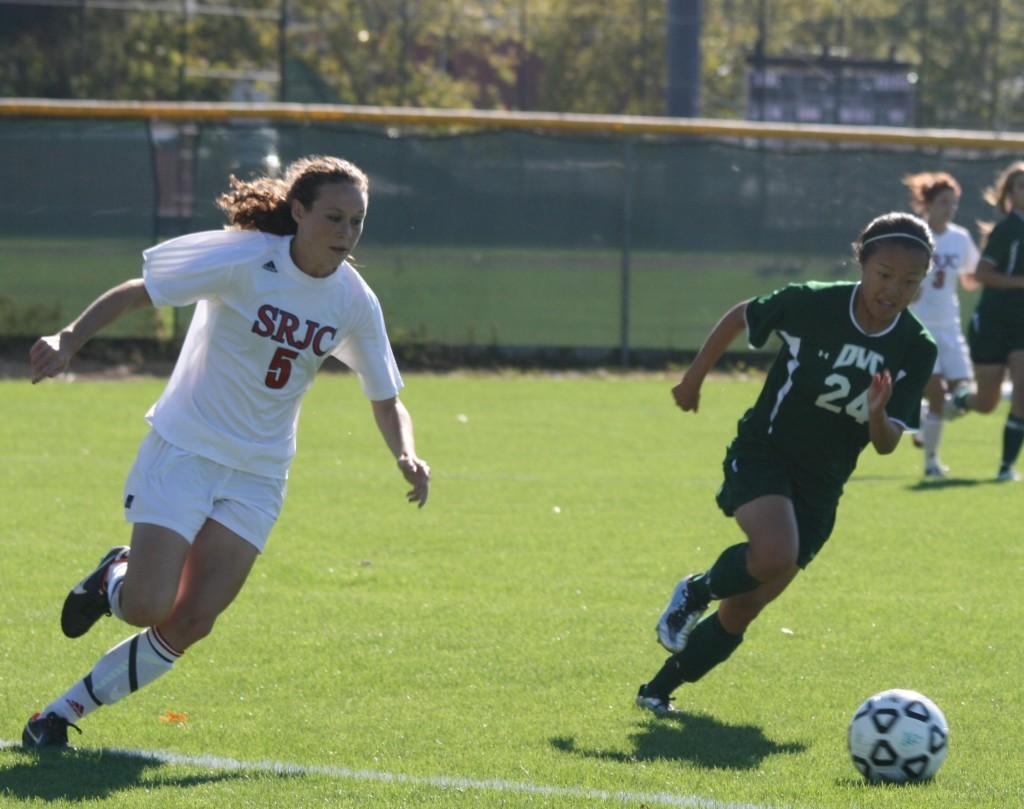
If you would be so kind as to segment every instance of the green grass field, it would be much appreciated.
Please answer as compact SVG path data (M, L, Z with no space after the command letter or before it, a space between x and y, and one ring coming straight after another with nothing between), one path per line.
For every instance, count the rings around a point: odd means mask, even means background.
M1005 809L1024 804L1020 626L1024 623L1019 486L993 483L1003 416L970 416L948 427L944 458L958 476L941 486L920 483L921 456L908 443L885 459L868 450L844 497L835 534L816 561L758 621L729 663L676 694L683 721L651 718L631 705L636 689L664 661L652 628L678 576L705 566L740 534L713 504L723 449L758 380L709 380L699 415L682 414L670 404L668 377L408 375L405 399L414 415L421 452L435 469L431 502L421 512L411 506L352 376L326 374L308 395L285 511L246 588L212 633L154 685L83 720L78 753L39 756L0 748L0 805L7 807L594 807ZM0 382L2 609L0 616L0 741L16 742L26 717L87 672L100 654L130 633L112 618L76 642L61 636L57 618L67 588L128 533L120 514L121 485L145 426L141 415L160 391L162 381L48 383ZM891 686L920 690L943 707L951 727L951 753L934 782L918 787L869 787L860 781L844 749L847 722L864 697ZM113 753L110 749L175 753L177 761ZM182 724L159 721L167 710L188 714Z
M486 248L382 247L371 244L359 247L358 256L363 273L382 301L392 338L396 343L421 342L476 346L618 347L621 339L621 253L617 250L585 249L519 249L496 246ZM741 298L764 294L791 281L855 279L853 264L844 265L843 244L834 255L767 254L747 252L665 252L634 250L631 255L630 308L630 346L636 349L695 350L722 313ZM0 335L29 336L58 329L105 289L141 272L141 251L147 243L108 239L80 240L0 239ZM174 328L171 311L147 312L130 316L107 332L116 336L169 336ZM179 314L179 330L187 325L187 311ZM966 311L970 311L971 298L965 298Z

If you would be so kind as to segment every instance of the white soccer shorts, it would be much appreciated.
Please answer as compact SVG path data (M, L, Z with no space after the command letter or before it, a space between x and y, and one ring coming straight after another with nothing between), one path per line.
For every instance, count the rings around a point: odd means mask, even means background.
M935 339L938 349L936 361L933 374L937 374L948 380L973 379L974 374L967 343L959 326L953 325L943 327L933 328L929 326L929 330Z
M130 523L147 523L162 526L178 533L191 543L207 519L214 519L262 551L283 504L287 481L253 474L227 467L169 444L152 429L142 442L125 484L124 495L125 518Z

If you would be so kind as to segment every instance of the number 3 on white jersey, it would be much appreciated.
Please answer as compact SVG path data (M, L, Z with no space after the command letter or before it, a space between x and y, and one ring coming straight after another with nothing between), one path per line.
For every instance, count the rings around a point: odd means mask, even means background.
M869 417L868 402L868 388L850 401L843 407L833 402L847 398L850 391L850 381L844 375L836 373L829 376L823 381L830 388L816 399L815 404L831 412L839 413L844 411L859 423L866 423Z

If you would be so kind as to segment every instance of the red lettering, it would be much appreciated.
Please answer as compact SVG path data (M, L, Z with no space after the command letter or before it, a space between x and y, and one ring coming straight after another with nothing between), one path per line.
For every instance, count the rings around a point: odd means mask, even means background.
M252 332L262 337L270 336L274 330L274 323L279 311L276 307L265 304L259 308L257 315L257 321L253 323Z
M306 320L306 331L304 336L300 342L291 342L290 340L292 346L301 350L307 348L310 344L319 326L319 324L314 321Z
M323 338L333 339L337 332L335 327L326 326L319 329L316 334L313 340L313 351L318 356L322 356L327 352L322 346Z
M296 315L265 303L258 309L256 321L252 325L252 332L262 337L268 337L277 343L285 343L295 349L303 350L311 346L316 356L322 356L328 351L324 346L337 336L337 328L329 326L322 326L314 320L305 320L305 331L297 338L296 333L303 321Z
M282 310L277 332L271 339L280 343L286 342L290 345L294 346L294 330L298 326L300 321L298 317L288 312Z

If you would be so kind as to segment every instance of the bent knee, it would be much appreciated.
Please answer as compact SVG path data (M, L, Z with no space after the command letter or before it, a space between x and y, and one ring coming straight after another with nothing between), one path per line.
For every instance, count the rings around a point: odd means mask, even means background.
M981 414L989 414L996 409L1000 401L998 397L993 398L977 398L974 403L973 408L975 411Z
M149 627L160 623L167 615L169 610L160 608L160 606L152 603L127 601L122 598L121 613L124 621L134 626L141 627Z
M154 626L167 617L173 607L173 596L169 598L161 596L155 592L130 588L127 581L118 594L120 613L123 619L128 623L135 626L144 627Z
M789 573L797 563L799 547L798 541L794 537L783 542L775 543L768 549L764 549L755 552L753 548L748 552L747 565L749 574L762 583L766 583L774 581Z
M727 632L737 635L743 634L768 604L740 597L724 599L719 605L718 611L720 623Z
M217 616L199 612L193 612L186 610L177 610L161 624L161 630L174 645L178 648L184 649L192 645L210 634L216 621Z

